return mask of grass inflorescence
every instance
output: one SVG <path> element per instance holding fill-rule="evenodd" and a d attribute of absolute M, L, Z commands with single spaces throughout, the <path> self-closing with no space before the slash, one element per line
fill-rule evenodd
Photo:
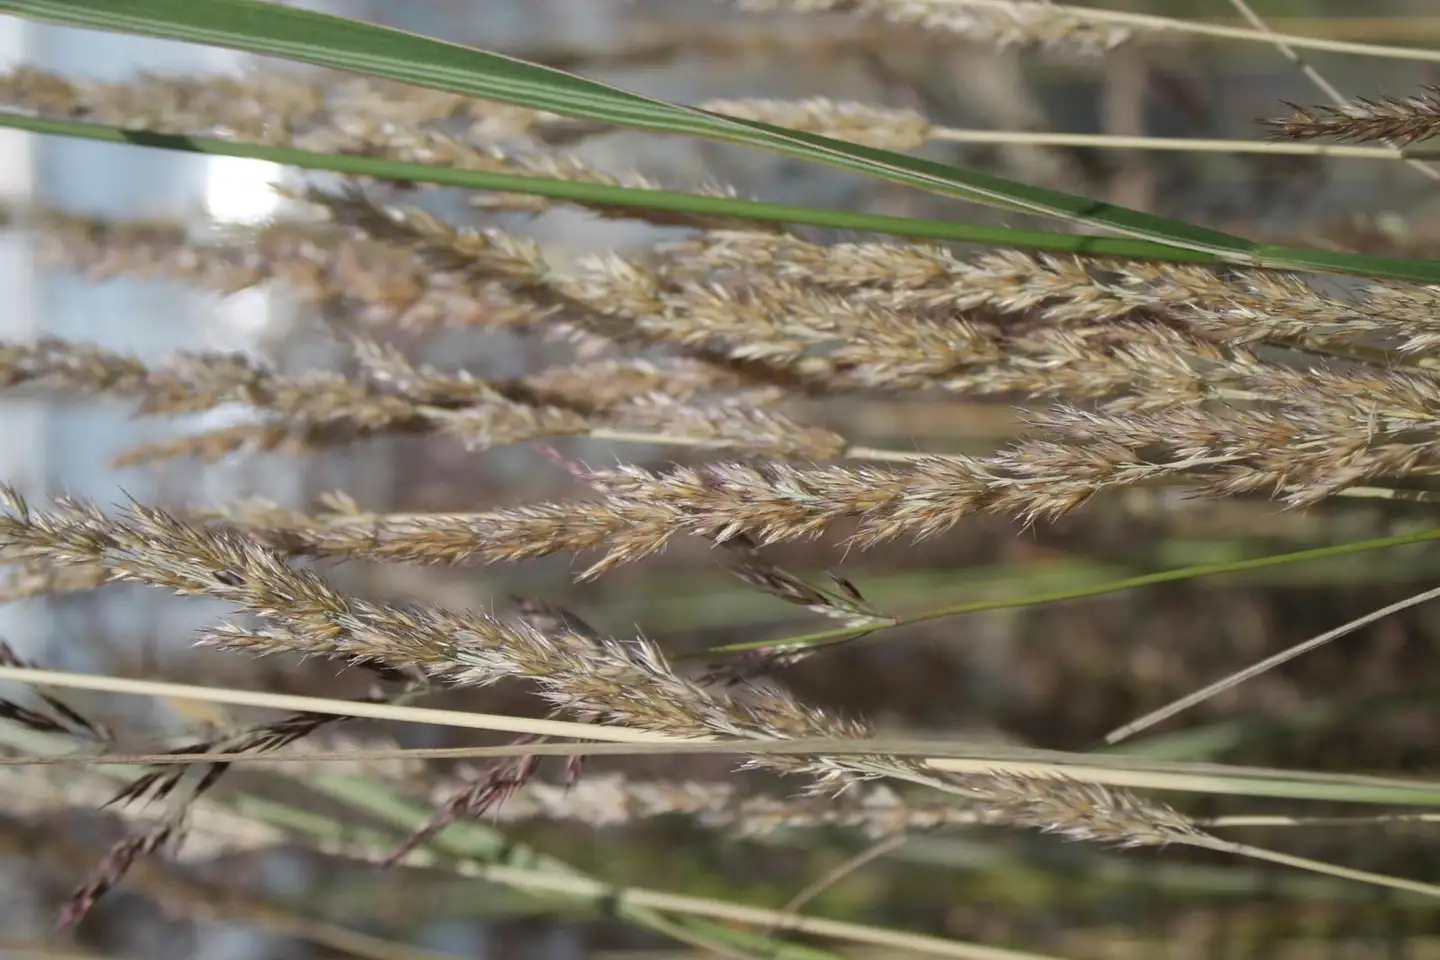
<path fill-rule="evenodd" d="M 1359 253 L 1286 249 L 1283 271 L 1257 245 L 1205 228 L 898 154 L 967 141 L 967 131 L 931 119 L 917 90 L 900 105 L 828 98 L 711 98 L 680 112 L 514 60 L 477 59 L 395 33 L 382 58 L 336 20 L 291 10 L 247 34 L 201 11 L 120 23 L 96 0 L 57 14 L 44 4 L 12 4 L 19 13 L 285 53 L 288 30 L 316 29 L 303 61 L 356 70 L 254 69 L 229 77 L 156 75 L 102 83 L 22 65 L 0 75 L 0 110 L 151 134 L 197 137 L 573 185 L 572 201 L 518 191 L 471 191 L 454 203 L 421 179 L 345 178 L 285 183 L 274 218 L 253 226 L 178 219 L 115 220 L 12 198 L 3 214 L 47 266 L 93 281 L 149 277 L 224 296 L 255 289 L 286 296 L 337 361 L 295 363 L 285 350 L 192 350 L 145 358 L 76 336 L 0 340 L 0 391 L 12 396 L 128 405 L 135 415 L 182 426 L 121 451 L 117 467 L 210 466 L 260 454 L 343 463 L 361 445 L 407 444 L 456 468 L 451 508 L 407 508 L 334 491 L 305 506 L 250 497 L 215 503 L 102 503 L 0 490 L 0 601 L 70 598 L 121 582 L 229 603 L 234 618 L 202 630 L 199 646 L 244 657 L 326 661 L 362 672 L 368 689 L 347 703 L 405 707 L 437 691 L 462 697 L 506 682 L 548 718 L 640 744 L 722 744 L 742 760 L 727 773 L 600 771 L 578 749 L 550 774 L 534 733 L 488 767 L 365 763 L 391 740 L 350 734 L 361 713 L 300 713 L 206 730 L 171 748 L 181 762 L 113 770 L 103 760 L 128 752 L 107 724 L 54 688 L 0 699 L 8 747 L 38 756 L 81 745 L 95 765 L 65 791 L 51 768 L 0 767 L 24 812 L 95 805 L 120 813 L 126 828 L 64 902 L 60 923 L 70 926 L 163 855 L 252 852 L 291 843 L 397 869 L 422 866 L 561 897 L 718 954 L 828 956 L 783 938 L 787 929 L 934 955 L 1030 958 L 1019 952 L 594 880 L 499 833 L 534 823 L 625 829 L 665 815 L 768 844 L 833 827 L 883 842 L 833 875 L 903 850 L 905 835 L 1021 828 L 1097 846 L 1165 848 L 1183 864 L 1257 861 L 1325 876 L 1325 894 L 1360 883 L 1428 902 L 1440 888 L 1372 864 L 1353 867 L 1222 838 L 1227 827 L 1379 822 L 1292 815 L 1214 815 L 1150 797 L 1151 787 L 1225 793 L 1218 766 L 1100 775 L 1023 755 L 946 764 L 883 751 L 779 752 L 777 744 L 874 742 L 882 725 L 808 695 L 805 671 L 846 657 L 835 644 L 917 622 L 966 633 L 959 615 L 1100 595 L 1104 584 L 976 600 L 906 615 L 840 560 L 905 565 L 968 538 L 997 553 L 1082 517 L 1115 518 L 1122 556 L 1139 528 L 1165 535 L 1171 512 L 1235 509 L 1244 520 L 1305 508 L 1318 530 L 1382 524 L 1375 547 L 1428 540 L 1426 505 L 1440 495 L 1440 287 L 1394 277 L 1440 275 L 1424 257 L 1389 273 Z M 592 162 L 585 147 L 626 124 L 764 145 L 950 195 L 1128 233 L 1148 257 L 995 248 L 979 250 L 746 219 L 740 206 L 715 214 L 612 203 L 613 187 L 726 199 L 746 192 L 711 180 L 681 184 Z M 751 0 L 737 6 L 760 16 L 830 15 L 939 42 L 1032 49 L 1087 70 L 1193 33 L 1275 43 L 1335 101 L 1333 88 L 1241 2 L 1245 29 L 1025 0 Z M 1144 651 L 1079 642 L 1114 630 L 1061 621 L 1033 685 L 1054 690 L 1082 659 L 1118 698 L 1100 713 L 1152 711 L 1112 732 L 1111 745 L 1426 596 L 1420 593 L 1264 660 L 1183 696 L 1153 625 Z M 737 628 L 701 643 L 604 626 L 603 590 L 644 583 L 660 554 L 681 568 L 701 561 L 816 630 L 760 640 Z M 1436 134 L 1437 96 L 1430 90 L 1302 109 L 1266 124 L 1277 140 L 1340 139 L 1406 147 Z M 268 795 L 239 770 L 337 736 L 354 745 L 356 769 L 278 762 L 265 774 L 389 825 L 350 829 Z M 532 226 L 570 205 L 598 220 L 648 220 L 647 240 L 583 255 Z M 355 566 L 399 577 L 401 567 L 460 568 L 480 586 L 453 603 L 346 576 Z M 545 481 L 495 497 L 475 463 L 527 446 Z M 501 577 L 551 557 L 576 562 L 574 582 L 505 597 Z M 388 946 L 250 908 L 249 914 L 360 955 L 384 956 Z M 1018 409 L 1018 429 L 987 437 L 962 425 L 1000 406 Z M 998 711 L 978 681 L 952 684 L 972 716 Z M 894 428 L 912 409 L 937 412 L 941 430 Z M 1196 574 L 1255 570 L 1269 559 L 1191 565 Z M 0 643 L 0 678 L 36 667 Z M 525 367 L 487 362 L 489 353 L 526 356 Z M 1183 579 L 1137 572 L 1121 586 Z M 1376 278 L 1338 286 L 1318 271 Z M 246 11 L 250 0 L 214 0 L 216 11 Z M 1117 137 L 1101 146 L 1143 148 L 1145 137 Z M 1134 677 L 1153 678 L 1155 689 L 1129 696 Z M 877 52 L 869 69 L 897 83 Z"/>

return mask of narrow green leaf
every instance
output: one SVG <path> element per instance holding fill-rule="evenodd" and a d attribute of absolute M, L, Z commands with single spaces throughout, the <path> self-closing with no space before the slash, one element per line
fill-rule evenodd
<path fill-rule="evenodd" d="M 0 10 L 58 23 L 204 43 L 295 60 L 638 129 L 743 143 L 948 195 L 1046 214 L 1246 265 L 1355 274 L 1440 283 L 1440 262 L 1408 261 L 1260 245 L 1229 234 L 971 170 L 644 97 L 548 67 L 392 29 L 256 0 L 0 0 Z"/>
<path fill-rule="evenodd" d="M 945 194 L 1043 213 L 1243 264 L 1289 269 L 1335 272 L 1440 283 L 1440 262 L 1400 260 L 1267 246 L 1205 228 L 945 164 L 647 98 L 550 68 L 405 32 L 255 0 L 2 0 L 0 10 L 61 23 L 216 45 L 295 60 L 634 128 L 744 143 Z"/>
<path fill-rule="evenodd" d="M 0 128 L 216 156 L 230 156 L 349 175 L 543 196 L 581 204 L 634 209 L 638 216 L 652 210 L 821 227 L 915 239 L 960 242 L 1043 252 L 1117 258 L 1215 264 L 1226 261 L 1214 255 L 1131 238 L 1055 232 L 827 209 L 679 192 L 575 182 L 529 175 L 465 170 L 355 155 L 320 152 L 213 138 L 169 134 L 81 121 L 38 117 L 0 111 Z M 1324 251 L 1287 251 L 1293 260 L 1315 255 L 1313 270 L 1428 283 L 1439 265 L 1435 262 L 1363 257 L 1324 262 Z"/>
<path fill-rule="evenodd" d="M 36 117 L 0 111 L 0 127 L 85 139 L 186 152 L 261 160 L 300 168 L 376 178 L 429 183 L 469 189 L 522 193 L 599 206 L 663 211 L 805 225 L 912 238 L 964 242 L 1049 252 L 1125 258 L 1158 258 L 1203 263 L 1220 262 L 1214 256 L 1135 239 L 1031 230 L 824 209 L 642 188 L 585 183 L 529 175 L 463 170 L 346 154 L 322 153 L 301 149 L 153 132 L 87 122 Z"/>
<path fill-rule="evenodd" d="M 1195 578 L 1231 575 L 1291 564 L 1331 559 L 1376 550 L 1418 544 L 1440 539 L 1440 527 L 1408 533 L 1264 556 L 1192 565 L 1094 584 L 1083 584 L 1072 588 L 1034 593 L 1016 597 L 978 600 L 937 608 L 904 618 L 896 625 L 901 626 L 971 613 L 1041 605 L 1096 597 L 1112 593 Z M 716 646 L 681 658 L 697 658 L 756 650 L 780 646 L 791 648 L 823 646 L 859 634 L 878 633 L 875 627 L 840 627 L 817 632 L 766 640 L 742 642 Z"/>
<path fill-rule="evenodd" d="M 638 129 L 744 143 L 966 199 L 994 202 L 1116 230 L 1124 235 L 1161 241 L 1190 249 L 1244 259 L 1254 244 L 1236 237 L 1101 202 L 1015 182 L 984 173 L 644 97 L 548 67 L 376 25 L 257 0 L 3 0 L 0 10 L 65 24 L 214 45 L 285 58 Z"/>

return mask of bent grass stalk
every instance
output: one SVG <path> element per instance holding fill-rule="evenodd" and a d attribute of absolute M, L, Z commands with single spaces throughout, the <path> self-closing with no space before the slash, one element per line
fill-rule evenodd
<path fill-rule="evenodd" d="M 1338 865 L 1282 853 L 1196 833 L 1194 841 L 1186 839 L 1186 834 L 1171 834 L 1168 842 L 1183 843 L 1254 859 L 1262 860 L 1340 878 L 1432 897 L 1440 897 L 1440 887 L 1401 878 L 1343 867 Z M 1035 787 L 1047 782 L 1055 787 L 1069 782 L 1069 768 L 1050 773 L 1041 765 L 998 761 L 967 762 L 947 760 L 930 762 L 932 766 L 957 772 L 973 771 L 984 777 L 1016 776 Z M 646 892 L 625 901 L 630 905 L 643 908 L 679 910 L 687 912 L 701 902 L 697 899 Z M 852 925 L 807 921 L 801 929 L 819 934 L 857 937 L 863 935 Z M 522 881 L 519 876 L 503 873 L 505 881 L 525 889 L 536 889 L 534 882 L 540 883 L 539 889 L 558 889 L 543 881 Z M 785 915 L 785 911 L 748 913 L 732 911 L 724 915 L 732 919 L 763 916 L 766 920 Z M 1122 774 L 1118 777 L 1111 775 L 1090 782 L 1134 782 Z M 947 948 L 953 950 L 987 949 L 957 944 Z M 1194 788 L 1202 778 L 1187 783 L 1181 778 L 1182 788 Z M 933 942 L 930 937 L 905 941 L 920 944 Z M 958 952 L 940 954 L 952 956 L 984 955 Z M 1114 802 L 1113 798 L 1106 800 L 1098 793 L 1096 802 Z M 40 678 L 51 682 L 51 677 L 45 674 Z M 699 916 L 715 916 L 700 911 Z M 483 875 L 492 876 L 488 867 Z M 1038 796 L 1032 802 L 1043 803 Z"/>

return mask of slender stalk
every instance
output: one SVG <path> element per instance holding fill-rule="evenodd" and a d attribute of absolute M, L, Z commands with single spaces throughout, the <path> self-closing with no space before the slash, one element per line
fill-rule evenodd
<path fill-rule="evenodd" d="M 1057 4 L 1056 9 L 1064 13 L 1073 14 L 1091 22 L 1115 24 L 1160 33 L 1174 33 L 1272 45 L 1279 39 L 1296 49 L 1397 60 L 1410 60 L 1440 63 L 1440 51 L 1428 49 L 1366 43 L 1276 33 L 1230 24 L 1177 18 L 1127 11 Z M 943 5 L 1003 7 L 1010 0 L 934 0 Z"/>
<path fill-rule="evenodd" d="M 1381 608 L 1271 656 L 1189 694 L 1107 733 L 1104 738 L 1106 744 L 1113 745 L 1144 731 L 1198 704 L 1278 666 L 1397 612 L 1440 598 L 1440 588 L 1433 588 Z"/>
<path fill-rule="evenodd" d="M 1393 876 L 1379 874 L 1232 841 L 1214 838 L 1196 841 L 1194 846 L 1272 863 L 1362 883 L 1413 893 L 1432 898 L 1440 898 L 1440 886 Z"/>
<path fill-rule="evenodd" d="M 1049 132 L 971 130 L 936 126 L 929 133 L 929 138 L 938 141 L 980 144 L 1024 145 L 1125 150 L 1144 150 L 1191 153 L 1214 153 L 1385 160 L 1404 159 L 1431 159 L 1440 155 L 1436 148 L 1372 147 L 1351 145 L 1173 137 L 1123 136 L 1100 134 Z"/>
<path fill-rule="evenodd" d="M 683 738 L 667 737 L 646 731 L 594 724 L 373 703 L 368 703 L 256 691 L 246 691 L 100 675 L 89 675 L 0 665 L 0 677 L 27 683 L 140 696 L 177 699 L 298 712 L 305 712 L 403 722 L 441 724 L 451 727 L 543 736 L 571 737 L 623 743 L 675 742 Z"/>
<path fill-rule="evenodd" d="M 1416 532 L 1242 560 L 1193 565 L 1091 585 L 1018 597 L 973 601 L 937 608 L 901 619 L 895 626 L 900 626 L 990 610 L 1024 607 L 1095 597 L 1153 585 L 1203 577 L 1243 573 L 1283 565 L 1336 558 L 1379 549 L 1416 544 L 1440 539 L 1440 528 Z M 763 641 L 750 641 L 713 647 L 703 652 L 704 657 L 773 647 L 806 647 L 820 645 L 849 637 L 861 631 L 851 628 L 838 628 Z"/>

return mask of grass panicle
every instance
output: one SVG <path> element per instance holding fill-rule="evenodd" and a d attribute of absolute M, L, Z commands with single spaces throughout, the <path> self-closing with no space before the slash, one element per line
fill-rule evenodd
<path fill-rule="evenodd" d="M 790 914 L 811 897 L 920 832 L 1007 826 L 1110 847 L 1183 847 L 1434 899 L 1434 885 L 1220 838 L 1220 829 L 1428 823 L 1435 815 L 1312 817 L 1298 811 L 1194 815 L 1136 792 L 1148 788 L 1314 799 L 1415 796 L 1425 785 L 1216 764 L 1159 769 L 985 753 L 913 754 L 807 691 L 847 696 L 834 646 L 890 628 L 1015 607 L 1009 627 L 971 621 L 964 672 L 946 679 L 947 717 L 989 713 L 982 728 L 1031 727 L 1040 697 L 1060 739 L 1083 740 L 1092 705 L 1116 742 L 1252 678 L 1284 704 L 1311 696 L 1313 676 L 1284 681 L 1270 669 L 1429 598 L 1420 591 L 1267 657 L 1274 621 L 1231 610 L 1180 581 L 1435 539 L 1422 523 L 1440 471 L 1440 271 L 1428 233 L 1379 219 L 1325 229 L 1325 249 L 1275 247 L 1212 228 L 920 157 L 982 143 L 1042 147 L 1097 184 L 1114 171 L 1066 149 L 1223 151 L 1402 161 L 1424 170 L 1440 92 L 1350 100 L 1298 55 L 1298 49 L 1432 61 L 1440 54 L 1279 34 L 1239 0 L 1245 27 L 1029 0 L 726 0 L 728 8 L 795 18 L 637 32 L 612 53 L 546 47 L 543 65 L 292 8 L 238 0 L 15 0 L 6 11 L 67 24 L 205 42 L 307 65 L 254 65 L 228 76 L 155 74 L 102 82 L 26 65 L 0 72 L 0 112 L 18 129 L 289 163 L 339 177 L 282 182 L 270 221 L 220 224 L 198 217 L 113 220 L 14 198 L 0 212 L 46 265 L 90 282 L 160 278 L 222 296 L 263 288 L 300 308 L 287 345 L 142 358 L 79 336 L 0 340 L 0 390 L 8 397 L 120 403 L 180 428 L 122 451 L 116 466 L 147 469 L 176 458 L 212 465 L 256 452 L 339 458 L 364 441 L 404 444 L 406 505 L 332 492 L 307 507 L 254 497 L 180 506 L 56 497 L 43 509 L 0 487 L 0 600 L 63 604 L 111 583 L 140 584 L 230 604 L 234 618 L 201 629 L 198 645 L 242 656 L 317 659 L 367 670 L 368 690 L 331 699 L 183 692 L 290 712 L 191 734 L 167 754 L 148 754 L 59 694 L 64 675 L 0 698 L 0 740 L 32 768 L 0 763 L 8 812 L 104 807 L 125 829 L 63 903 L 61 926 L 75 925 L 127 877 L 141 886 L 180 862 L 295 844 L 369 863 L 436 870 L 569 901 L 718 955 L 834 960 L 784 934 L 820 934 L 909 954 L 1032 960 L 1038 955 Z M 625 828 L 669 814 L 748 840 L 839 826 L 876 841 L 777 911 L 609 882 L 518 843 L 501 829 L 536 820 Z M 878 183 L 998 207 L 1008 226 L 872 213 L 907 196 L 868 194 L 841 210 L 782 207 L 710 179 L 670 188 L 646 172 L 593 165 L 585 148 L 621 129 L 704 138 L 869 175 Z M 896 49 L 931 58 L 960 44 L 1041 51 L 1072 69 L 1104 72 L 1110 132 L 1072 135 L 1004 131 L 946 128 L 941 97 L 890 60 Z M 524 561 L 583 557 L 579 582 L 652 558 L 685 539 L 751 598 L 830 627 L 788 636 L 650 636 L 604 609 L 627 575 L 546 598 Z M 1195 36 L 1270 44 L 1332 101 L 1266 122 L 1272 143 L 1147 138 L 1140 107 L 1154 97 L 1199 119 L 1208 107 L 1154 50 Z M 675 62 L 686 50 L 842 56 L 884 91 L 878 105 L 823 96 L 712 96 L 676 106 L 562 71 Z M 1211 545 L 1232 558 L 970 598 L 906 618 L 891 600 L 929 588 L 925 570 L 993 562 L 1039 584 L 1058 554 L 1066 572 Z M 520 738 L 483 754 L 496 762 L 443 774 L 357 721 L 455 722 Z M 1173 581 L 1175 604 L 1203 603 L 1215 628 L 1183 630 L 1139 604 L 1044 621 L 1044 646 L 1029 646 L 1018 610 Z M 696 744 L 744 757 L 739 771 L 656 775 L 604 769 L 581 748 L 608 738 L 659 755 Z M 667 229 L 581 254 L 565 235 L 538 240 L 535 217 L 568 207 Z M 242 911 L 316 943 L 383 960 L 428 955 L 247 902 Z M 1308 507 L 1320 533 L 1381 525 L 1367 540 L 1278 554 L 1264 510 Z M 488 451 L 523 444 L 578 493 L 513 491 L 482 468 Z M 545 716 L 402 709 L 434 689 L 471 697 L 506 682 Z M 1240 537 L 1181 537 L 1163 516 L 1178 499 L 1227 501 Z M 1222 752 L 1252 745 L 1250 726 L 1235 724 L 1126 746 Z M 398 564 L 467 567 L 448 594 L 419 591 Z M 289 805 L 295 787 L 367 819 L 361 827 Z M 340 349 L 333 367 L 297 364 L 290 347 L 310 335 Z M 291 750 L 319 738 L 351 745 L 345 767 Z M 1380 651 L 1357 678 L 1413 672 L 1414 662 Z M 1189 695 L 1166 687 L 1183 669 L 1227 677 Z M 1023 545 L 1003 531 L 1034 532 L 1085 508 L 1083 521 Z M 0 641 L 0 671 L 17 680 L 35 667 Z M 741 774 L 783 773 L 788 793 L 765 793 Z M 110 692 L 177 690 L 107 676 Z M 426 466 L 445 473 L 453 498 L 442 508 Z M 835 546 L 877 568 L 841 572 Z M 1118 196 L 1136 169 L 1121 163 L 1111 185 Z M 965 251 L 914 237 L 986 242 Z M 1251 666 L 1212 668 L 1237 650 Z"/>
<path fill-rule="evenodd" d="M 585 721 L 617 723 L 680 738 L 738 737 L 743 739 L 866 738 L 867 727 L 805 706 L 772 682 L 749 683 L 723 691 L 681 678 L 649 640 L 598 638 L 560 618 L 547 618 L 548 634 L 527 617 L 504 618 L 418 606 L 404 609 L 347 598 L 314 573 L 294 569 L 260 543 L 233 532 L 195 527 L 155 509 L 133 507 L 128 517 L 104 513 L 79 501 L 63 501 L 51 512 L 34 511 L 11 490 L 6 495 L 8 514 L 0 522 L 0 549 L 61 563 L 106 563 L 125 579 L 228 601 L 260 618 L 266 628 L 222 626 L 206 632 L 204 643 L 255 654 L 293 652 L 383 664 L 462 685 L 487 684 L 508 676 L 531 680 L 554 709 Z M 889 775 L 943 785 L 959 795 L 974 797 L 1007 823 L 1112 843 L 1144 845 L 1173 842 L 1193 831 L 1186 820 L 1166 808 L 1091 784 L 999 774 L 957 778 L 952 785 L 900 759 L 791 758 L 761 755 L 750 763 L 812 776 L 817 790 L 831 790 L 851 781 Z"/>

